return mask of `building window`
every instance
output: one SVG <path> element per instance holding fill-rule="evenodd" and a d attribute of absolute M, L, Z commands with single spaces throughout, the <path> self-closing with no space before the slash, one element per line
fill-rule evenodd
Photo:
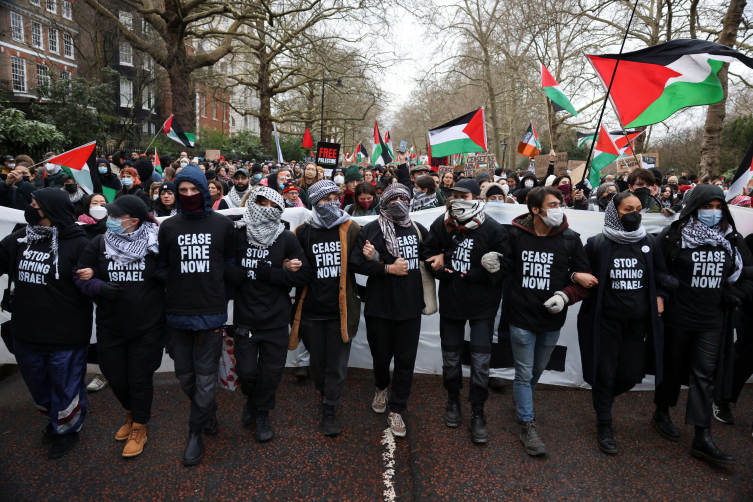
<path fill-rule="evenodd" d="M 47 11 L 53 14 L 57 14 L 57 7 L 56 0 L 46 0 L 46 7 Z"/>
<path fill-rule="evenodd" d="M 39 49 L 43 49 L 43 45 L 42 24 L 32 21 L 31 23 L 32 35 L 32 46 Z"/>
<path fill-rule="evenodd" d="M 155 135 L 156 131 L 156 127 L 154 123 L 152 123 L 150 124 L 151 134 L 154 135 Z"/>
<path fill-rule="evenodd" d="M 133 66 L 133 50 L 131 45 L 126 42 L 122 42 L 120 45 L 120 64 L 122 65 Z"/>
<path fill-rule="evenodd" d="M 133 89 L 132 82 L 126 79 L 120 79 L 120 103 L 121 107 L 130 107 L 133 99 Z"/>
<path fill-rule="evenodd" d="M 215 102 L 213 98 L 212 105 L 212 118 L 213 120 L 217 120 L 217 111 L 216 100 Z"/>
<path fill-rule="evenodd" d="M 50 80 L 49 67 L 43 64 L 37 64 L 37 87 L 49 86 Z"/>
<path fill-rule="evenodd" d="M 70 58 L 74 58 L 74 50 L 73 39 L 71 35 L 67 33 L 63 34 L 64 49 L 64 53 L 65 57 Z"/>
<path fill-rule="evenodd" d="M 57 54 L 58 52 L 58 30 L 54 28 L 48 28 L 48 40 L 49 52 Z"/>
<path fill-rule="evenodd" d="M 71 78 L 71 72 L 63 70 L 61 70 L 60 73 L 60 78 L 64 80 L 70 80 Z"/>
<path fill-rule="evenodd" d="M 119 11 L 119 18 L 120 22 L 124 24 L 128 29 L 132 31 L 133 25 L 133 18 L 132 13 L 123 11 Z"/>
<path fill-rule="evenodd" d="M 151 103 L 150 94 L 149 88 L 145 88 L 144 91 L 142 98 L 142 108 L 148 111 L 151 107 Z"/>
<path fill-rule="evenodd" d="M 200 106 L 201 110 L 201 117 L 207 118 L 206 117 L 206 97 L 202 93 L 201 98 Z"/>
<path fill-rule="evenodd" d="M 33 6 L 40 7 L 40 0 L 30 0 L 30 4 Z"/>
<path fill-rule="evenodd" d="M 63 0 L 61 4 L 62 6 L 62 17 L 69 20 L 72 20 L 72 3 L 68 1 L 64 0 Z"/>
<path fill-rule="evenodd" d="M 222 105 L 223 113 L 223 123 L 226 122 L 227 122 L 227 117 L 228 107 L 229 105 L 224 104 Z"/>
<path fill-rule="evenodd" d="M 145 121 L 142 125 L 142 131 L 144 134 L 148 134 L 149 132 L 149 123 Z"/>
<path fill-rule="evenodd" d="M 26 84 L 26 61 L 22 58 L 11 56 L 11 64 L 13 87 L 13 92 L 26 92 L 27 89 Z"/>
<path fill-rule="evenodd" d="M 13 40 L 20 42 L 25 42 L 24 37 L 24 33 L 23 18 L 20 14 L 11 11 L 10 14 L 11 19 L 12 35 Z"/>
<path fill-rule="evenodd" d="M 235 125 L 235 120 L 232 116 L 231 118 L 231 126 L 234 127 L 235 127 L 236 123 Z"/>

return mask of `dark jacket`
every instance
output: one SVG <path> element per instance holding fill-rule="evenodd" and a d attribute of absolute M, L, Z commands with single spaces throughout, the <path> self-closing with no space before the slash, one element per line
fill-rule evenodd
<path fill-rule="evenodd" d="M 24 210 L 31 202 L 33 193 L 40 188 L 29 182 L 19 181 L 12 185 L 7 185 L 4 181 L 0 181 L 0 206 L 7 207 L 14 209 Z"/>
<path fill-rule="evenodd" d="M 63 170 L 61 169 L 53 174 L 48 174 L 44 179 L 45 187 L 54 188 L 62 188 L 64 180 L 70 176 Z"/>
<path fill-rule="evenodd" d="M 410 176 L 410 169 L 408 164 L 404 163 L 398 166 L 396 172 L 398 182 L 406 186 L 412 192 L 414 184 Z"/>
<path fill-rule="evenodd" d="M 533 188 L 539 186 L 538 181 L 534 173 L 528 171 L 521 179 L 520 177 L 520 182 L 516 185 L 516 189 L 512 196 L 517 197 L 517 195 L 521 190 L 525 189 L 525 180 L 530 179 L 533 181 Z"/>
<path fill-rule="evenodd" d="M 149 196 L 148 192 L 149 188 L 149 185 L 140 184 L 142 185 L 135 185 L 130 188 L 124 187 L 116 193 L 115 199 L 116 199 L 125 195 L 134 195 L 138 197 L 145 203 L 147 207 L 150 207 L 152 201 Z"/>
<path fill-rule="evenodd" d="M 117 175 L 113 173 L 110 164 L 107 160 L 103 158 L 99 158 L 96 162 L 97 166 L 101 163 L 105 163 L 107 166 L 107 173 L 103 174 L 97 173 L 99 177 L 101 184 L 103 188 L 109 188 L 116 191 L 120 191 L 123 187 L 123 186 Z"/>

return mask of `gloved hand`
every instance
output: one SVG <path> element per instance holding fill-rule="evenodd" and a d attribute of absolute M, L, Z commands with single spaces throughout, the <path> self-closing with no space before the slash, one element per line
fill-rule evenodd
<path fill-rule="evenodd" d="M 154 280 L 164 285 L 166 283 L 168 274 L 168 270 L 167 268 L 163 268 L 158 270 L 154 272 L 153 276 L 152 276 Z"/>
<path fill-rule="evenodd" d="M 224 278 L 230 282 L 239 285 L 243 283 L 247 277 L 247 274 L 245 268 L 240 266 L 225 266 L 224 271 Z"/>
<path fill-rule="evenodd" d="M 504 256 L 500 253 L 491 251 L 487 253 L 482 256 L 481 260 L 481 264 L 484 269 L 491 273 L 497 273 L 500 269 L 500 259 Z"/>
<path fill-rule="evenodd" d="M 100 286 L 99 291 L 99 295 L 106 299 L 111 301 L 116 299 L 121 293 L 123 288 L 120 284 L 112 282 L 103 282 Z"/>
<path fill-rule="evenodd" d="M 569 301 L 569 297 L 563 291 L 558 291 L 549 299 L 542 304 L 547 308 L 549 313 L 556 314 L 562 311 Z"/>

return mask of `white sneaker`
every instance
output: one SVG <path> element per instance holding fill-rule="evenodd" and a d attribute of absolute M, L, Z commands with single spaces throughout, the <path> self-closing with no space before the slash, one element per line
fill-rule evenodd
<path fill-rule="evenodd" d="M 404 423 L 400 414 L 396 413 L 390 412 L 388 416 L 388 423 L 392 434 L 398 437 L 405 437 L 407 432 L 406 427 Z"/>
<path fill-rule="evenodd" d="M 99 391 L 103 389 L 107 386 L 107 380 L 101 375 L 95 375 L 91 382 L 87 385 L 87 390 L 91 392 L 95 392 Z"/>
<path fill-rule="evenodd" d="M 387 390 L 381 390 L 377 389 L 372 404 L 372 408 L 374 412 L 379 413 L 385 413 L 387 405 L 386 400 Z"/>

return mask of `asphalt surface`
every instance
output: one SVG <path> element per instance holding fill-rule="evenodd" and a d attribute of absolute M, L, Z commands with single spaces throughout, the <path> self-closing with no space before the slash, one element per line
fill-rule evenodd
<path fill-rule="evenodd" d="M 736 501 L 753 500 L 751 425 L 753 418 L 753 388 L 747 386 L 735 411 L 737 426 L 714 423 L 714 436 L 722 449 L 738 458 L 733 468 L 716 468 L 689 456 L 692 428 L 683 424 L 686 390 L 672 416 L 683 437 L 677 444 L 662 439 L 650 426 L 653 392 L 633 392 L 619 398 L 614 407 L 615 437 L 621 452 L 614 457 L 600 453 L 595 442 L 596 429 L 590 391 L 557 388 L 543 389 L 535 395 L 536 415 L 548 453 L 544 458 L 531 458 L 523 452 L 513 420 L 511 388 L 493 392 L 487 407 L 489 442 L 485 445 L 472 445 L 467 426 L 471 405 L 463 403 L 463 426 L 449 430 L 442 421 L 446 397 L 439 376 L 416 375 L 408 411 L 404 416 L 408 429 L 408 438 L 396 438 L 393 459 L 383 441 L 387 416 L 372 413 L 373 381 L 369 371 L 352 369 L 349 375 L 339 418 L 344 432 L 337 438 L 324 437 L 319 422 L 320 402 L 310 379 L 301 383 L 286 372 L 277 395 L 277 409 L 270 415 L 276 436 L 267 444 L 256 444 L 251 432 L 240 427 L 241 391 L 218 390 L 220 434 L 205 439 L 205 456 L 200 465 L 188 468 L 180 463 L 187 433 L 188 402 L 172 375 L 157 374 L 153 415 L 144 454 L 128 461 L 121 458 L 122 444 L 113 439 L 125 416 L 109 388 L 90 396 L 90 404 L 80 443 L 61 460 L 47 460 L 48 447 L 39 443 L 45 422 L 37 412 L 18 372 L 0 382 L 0 500 L 248 500 L 259 501 L 282 500 L 390 500 L 389 482 L 394 488 L 394 500 L 631 500 Z"/>

